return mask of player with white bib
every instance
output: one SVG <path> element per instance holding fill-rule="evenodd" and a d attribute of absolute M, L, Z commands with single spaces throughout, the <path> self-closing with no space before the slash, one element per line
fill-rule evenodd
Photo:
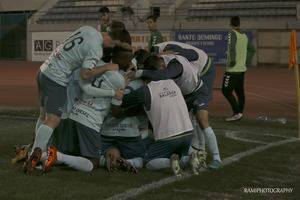
<path fill-rule="evenodd" d="M 172 168 L 176 176 L 182 176 L 182 171 L 179 165 L 179 158 L 183 155 L 187 154 L 192 137 L 192 124 L 190 120 L 188 110 L 180 89 L 173 80 L 169 80 L 153 81 L 142 87 L 124 96 L 122 106 L 126 114 L 132 114 L 133 111 L 142 104 L 152 125 L 155 141 L 147 148 L 146 164 L 146 168 L 154 170 L 165 168 Z"/>
<path fill-rule="evenodd" d="M 213 162 L 208 165 L 211 168 L 216 169 L 222 167 L 217 141 L 215 134 L 209 123 L 208 114 L 208 103 L 212 100 L 213 86 L 216 73 L 215 67 L 210 59 L 204 51 L 193 46 L 183 43 L 172 41 L 158 44 L 153 47 L 155 52 L 160 54 L 164 61 L 167 69 L 163 71 L 158 71 L 154 73 L 150 71 L 139 71 L 136 73 L 136 77 L 143 77 L 152 80 L 158 80 L 172 77 L 182 90 L 189 110 L 192 109 L 195 114 L 195 117 L 199 124 L 194 123 L 194 126 L 200 125 L 201 129 L 195 127 L 193 137 L 191 148 L 189 154 L 195 151 L 198 151 L 198 157 L 203 167 L 206 167 L 205 160 L 206 160 L 205 143 L 206 142 L 210 151 L 213 155 Z M 204 82 L 195 89 L 195 84 L 199 79 L 198 83 Z M 149 64 L 153 64 L 154 61 L 147 60 Z M 179 57 L 183 57 L 187 60 L 185 61 Z M 190 66 L 185 63 L 189 62 Z M 187 87 L 191 90 L 186 90 Z M 180 64 L 176 63 L 178 60 Z M 201 131 L 196 131 L 196 129 Z"/>

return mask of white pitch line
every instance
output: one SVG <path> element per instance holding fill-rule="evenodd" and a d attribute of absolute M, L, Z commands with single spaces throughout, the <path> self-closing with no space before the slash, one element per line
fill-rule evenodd
<path fill-rule="evenodd" d="M 183 177 L 181 179 L 177 179 L 175 176 L 165 178 L 142 186 L 138 188 L 134 188 L 127 191 L 126 192 L 115 195 L 107 199 L 108 200 L 124 200 L 130 198 L 135 197 L 150 190 L 161 187 L 162 186 L 181 180 L 188 178 L 192 176 L 192 174 L 189 170 L 189 172 L 185 172 Z M 272 147 L 278 146 L 292 142 L 300 141 L 300 139 L 298 138 L 291 138 L 289 139 L 277 142 L 267 144 L 267 145 L 257 147 L 253 149 L 233 155 L 233 156 L 225 158 L 223 161 L 223 165 L 225 166 L 237 161 L 241 160 L 240 159 L 254 154 L 265 150 Z M 203 172 L 208 170 L 203 168 L 199 171 Z"/>
<path fill-rule="evenodd" d="M 255 140 L 247 139 L 238 137 L 234 134 L 237 133 L 239 133 L 239 131 L 226 131 L 225 133 L 225 137 L 235 140 L 240 141 L 252 143 L 263 144 L 269 144 L 266 142 Z"/>

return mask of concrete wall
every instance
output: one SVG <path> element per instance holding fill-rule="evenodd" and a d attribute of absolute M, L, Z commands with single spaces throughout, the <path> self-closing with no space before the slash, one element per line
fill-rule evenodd
<path fill-rule="evenodd" d="M 48 0 L 1 0 L 0 3 L 0 12 L 21 11 L 37 10 Z"/>
<path fill-rule="evenodd" d="M 259 31 L 258 36 L 258 63 L 265 64 L 280 64 L 287 65 L 289 61 L 289 52 L 290 36 L 291 32 L 287 30 L 283 31 L 279 30 L 277 30 L 272 31 Z M 300 32 L 298 32 L 296 38 L 299 38 L 300 38 Z M 298 48 L 300 44 L 300 40 L 298 39 L 297 44 Z"/>

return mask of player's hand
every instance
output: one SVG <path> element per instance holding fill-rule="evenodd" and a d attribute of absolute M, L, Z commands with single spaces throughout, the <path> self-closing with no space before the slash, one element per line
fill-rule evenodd
<path fill-rule="evenodd" d="M 111 63 L 106 65 L 107 71 L 119 71 L 119 65 L 117 64 Z"/>
<path fill-rule="evenodd" d="M 130 81 L 130 78 L 129 80 L 128 75 L 123 75 L 125 80 L 125 87 L 127 87 Z"/>
<path fill-rule="evenodd" d="M 127 73 L 127 77 L 130 81 L 135 79 L 136 71 L 133 71 L 128 74 Z"/>
<path fill-rule="evenodd" d="M 135 70 L 135 66 L 131 63 L 129 65 L 129 69 L 128 67 L 127 71 L 134 70 Z"/>
<path fill-rule="evenodd" d="M 121 88 L 119 88 L 115 90 L 115 94 L 114 98 L 119 99 L 117 100 L 122 100 L 124 94 L 124 90 Z"/>

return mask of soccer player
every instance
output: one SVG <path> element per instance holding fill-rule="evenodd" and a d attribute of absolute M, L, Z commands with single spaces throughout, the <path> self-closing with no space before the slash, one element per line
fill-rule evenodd
<path fill-rule="evenodd" d="M 109 8 L 104 6 L 105 7 L 103 7 L 99 9 L 99 13 L 101 18 L 100 25 L 101 26 L 100 31 L 103 32 L 109 32 L 111 30 L 111 26 L 113 22 L 113 20 L 112 20 Z"/>
<path fill-rule="evenodd" d="M 82 88 L 84 92 L 81 99 L 78 100 L 73 106 L 69 119 L 65 120 L 61 125 L 63 130 L 71 133 L 78 139 L 79 151 L 77 156 L 71 155 L 67 155 L 58 151 L 57 148 L 53 147 L 48 150 L 48 157 L 45 164 L 44 173 L 47 173 L 53 165 L 57 162 L 63 163 L 75 169 L 83 171 L 90 171 L 98 166 L 101 153 L 101 140 L 100 131 L 102 127 L 104 119 L 107 117 L 111 107 L 120 106 L 122 101 L 109 97 L 104 98 L 96 96 L 104 92 L 99 89 L 108 90 L 106 91 L 114 90 L 125 87 L 125 79 L 118 71 L 107 71 L 101 76 L 95 79 L 92 83 L 93 88 L 93 93 L 90 94 L 90 91 L 86 93 L 86 86 Z M 124 70 L 124 66 L 122 62 L 125 60 L 131 61 L 132 54 L 131 51 L 125 50 L 120 47 L 115 47 L 113 51 L 114 56 L 118 55 L 118 60 L 114 59 L 113 61 L 119 64 L 120 69 Z M 56 146 L 60 146 L 62 144 L 56 144 Z"/>
<path fill-rule="evenodd" d="M 198 123 L 193 123 L 194 125 L 193 138 L 191 147 L 191 151 L 198 150 L 199 158 L 200 162 L 203 163 L 203 167 L 205 167 L 205 161 L 206 157 L 205 148 L 205 144 L 206 142 L 210 151 L 213 155 L 213 162 L 208 165 L 211 168 L 218 168 L 222 167 L 219 151 L 215 134 L 209 123 L 208 110 L 208 103 L 212 100 L 213 94 L 213 87 L 216 74 L 216 70 L 213 63 L 206 53 L 202 50 L 191 45 L 179 42 L 173 41 L 168 41 L 155 45 L 152 50 L 157 54 L 171 53 L 185 57 L 195 69 L 198 75 L 201 79 L 203 81 L 203 85 L 201 87 L 200 92 L 185 96 L 189 110 L 192 109 L 195 114 L 196 119 Z M 200 129 L 198 129 L 197 125 L 200 125 Z"/>
<path fill-rule="evenodd" d="M 150 145 L 147 151 L 146 162 L 146 168 L 151 169 L 172 168 L 176 176 L 180 176 L 182 172 L 179 165 L 179 159 L 182 155 L 187 153 L 189 148 L 190 142 L 192 138 L 191 133 L 193 128 L 191 123 L 186 105 L 184 99 L 180 90 L 173 80 L 164 80 L 160 81 L 153 81 L 129 94 L 124 96 L 124 102 L 123 107 L 132 107 L 133 102 L 137 106 L 142 103 L 153 128 L 154 137 L 156 141 Z M 129 108 L 128 112 L 132 112 Z"/>
<path fill-rule="evenodd" d="M 127 114 L 131 115 L 136 112 L 136 109 L 142 104 L 152 125 L 154 137 L 156 141 L 149 144 L 147 151 L 146 162 L 147 162 L 146 167 L 149 169 L 158 169 L 171 167 L 176 176 L 181 176 L 182 172 L 179 163 L 179 158 L 183 155 L 187 155 L 192 137 L 191 132 L 193 128 L 189 116 L 186 104 L 180 89 L 173 80 L 169 79 L 168 80 L 152 81 L 139 89 L 132 92 L 132 93 L 124 95 L 122 107 Z M 145 65 L 144 67 L 151 70 L 166 67 L 162 65 Z M 197 157 L 192 157 L 190 163 L 197 164 L 193 168 L 199 167 L 197 163 L 192 160 Z M 151 59 L 151 55 L 150 57 L 147 59 Z"/>
<path fill-rule="evenodd" d="M 151 16 L 148 16 L 146 21 L 149 31 L 151 32 L 150 37 L 148 44 L 148 51 L 150 51 L 152 47 L 156 44 L 163 42 L 163 38 L 160 32 L 158 31 L 156 23 L 157 19 L 157 16 L 153 15 L 149 15 Z"/>
<path fill-rule="evenodd" d="M 40 111 L 40 115 L 36 125 L 36 135 L 33 147 L 33 151 L 26 161 L 23 166 L 25 172 L 31 172 L 40 159 L 42 152 L 46 150 L 47 143 L 52 134 L 53 130 L 59 125 L 63 109 L 66 103 L 67 93 L 66 88 L 69 82 L 70 77 L 73 71 L 77 68 L 82 68 L 80 73 L 83 80 L 88 79 L 104 73 L 109 70 L 118 70 L 118 65 L 114 64 L 110 64 L 100 67 L 95 67 L 97 62 L 102 58 L 102 47 L 114 47 L 117 41 L 119 41 L 123 32 L 118 30 L 107 33 L 101 33 L 89 26 L 84 26 L 75 31 L 75 32 L 53 51 L 47 60 L 43 63 L 38 72 L 37 77 L 39 95 Z"/>
<path fill-rule="evenodd" d="M 240 31 L 240 20 L 239 16 L 235 16 L 231 18 L 231 24 L 232 29 L 228 35 L 228 45 L 227 64 L 226 71 L 224 75 L 222 87 L 222 92 L 225 98 L 227 99 L 231 106 L 233 111 L 233 115 L 225 119 L 227 122 L 240 120 L 243 116 L 243 112 L 245 103 L 244 82 L 244 75 L 247 69 L 245 65 L 250 63 L 255 52 L 255 50 L 252 43 L 249 39 L 246 34 L 245 34 Z M 237 100 L 233 94 L 233 91 L 235 91 L 237 98 Z"/>
<path fill-rule="evenodd" d="M 173 54 L 160 55 L 162 57 L 152 56 L 148 58 L 145 65 L 154 65 L 158 66 L 161 65 L 166 66 L 165 70 L 150 71 L 144 70 L 139 70 L 134 74 L 133 72 L 130 76 L 146 78 L 152 80 L 174 79 L 184 95 L 187 105 L 190 110 L 192 107 L 200 126 L 204 132 L 204 137 L 201 132 L 199 134 L 203 141 L 205 136 L 209 148 L 213 155 L 213 162 L 209 164 L 209 168 L 218 168 L 222 167 L 222 163 L 220 157 L 216 138 L 212 128 L 210 126 L 208 120 L 208 103 L 212 98 L 212 93 L 213 83 L 215 76 L 215 68 L 211 66 L 211 61 L 204 52 L 199 49 L 197 51 L 192 48 L 182 48 L 182 46 L 174 42 L 169 42 L 171 44 L 161 43 L 160 52 L 172 50 Z M 200 142 L 196 132 L 195 132 L 192 146 L 196 149 L 204 151 L 205 145 L 200 146 Z M 203 161 L 206 157 L 204 152 L 198 151 L 199 162 L 204 163 Z M 206 72 L 202 76 L 206 83 L 200 77 L 202 72 Z"/>

